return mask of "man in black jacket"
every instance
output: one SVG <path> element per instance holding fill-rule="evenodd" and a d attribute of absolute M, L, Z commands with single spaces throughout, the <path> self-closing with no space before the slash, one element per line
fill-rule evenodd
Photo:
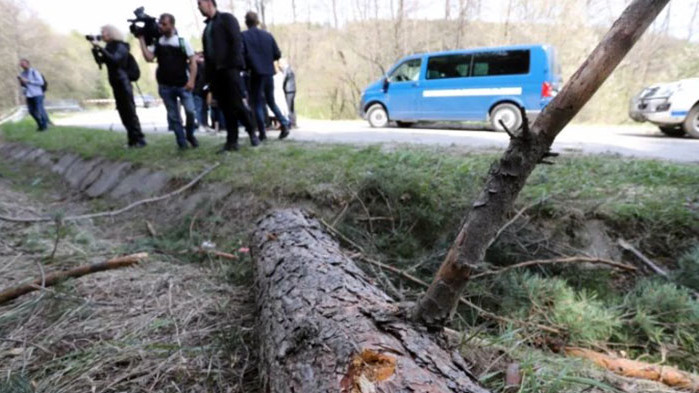
<path fill-rule="evenodd" d="M 99 54 L 99 64 L 103 63 L 107 65 L 109 82 L 112 88 L 114 97 L 116 102 L 116 106 L 123 124 L 127 131 L 128 147 L 135 148 L 146 146 L 145 137 L 141 130 L 140 122 L 136 112 L 131 82 L 126 71 L 129 53 L 129 46 L 124 41 L 120 31 L 111 25 L 107 25 L 101 28 L 102 39 L 106 44 L 104 48 L 100 47 L 97 43 L 93 41 L 93 45 Z"/>
<path fill-rule="evenodd" d="M 214 96 L 223 113 L 227 126 L 227 140 L 221 152 L 238 150 L 238 128 L 232 126 L 241 122 L 250 136 L 251 146 L 259 146 L 259 140 L 255 134 L 250 115 L 243 102 L 243 94 L 240 72 L 244 67 L 240 27 L 237 20 L 233 15 L 228 13 L 218 12 L 215 0 L 198 0 L 198 6 L 201 13 L 207 17 L 203 38 L 206 76 Z"/>
<path fill-rule="evenodd" d="M 270 107 L 281 126 L 280 140 L 286 138 L 289 133 L 289 122 L 281 113 L 274 99 L 274 81 L 275 67 L 274 62 L 281 58 L 281 52 L 273 36 L 269 33 L 258 28 L 259 22 L 258 15 L 250 10 L 245 17 L 245 22 L 248 29 L 243 34 L 243 45 L 245 60 L 250 72 L 252 106 L 255 114 L 261 140 L 266 139 L 265 123 L 264 121 L 266 106 Z"/>

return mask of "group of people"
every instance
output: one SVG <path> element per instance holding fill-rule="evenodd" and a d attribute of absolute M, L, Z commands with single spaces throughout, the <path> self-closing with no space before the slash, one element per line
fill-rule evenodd
<path fill-rule="evenodd" d="M 196 54 L 187 39 L 178 35 L 175 26 L 175 16 L 167 13 L 161 15 L 157 21 L 161 36 L 154 45 L 148 46 L 144 37 L 139 37 L 141 51 L 147 62 L 158 62 L 156 77 L 159 92 L 167 111 L 168 128 L 175 133 L 177 145 L 181 150 L 199 147 L 195 132 L 200 124 L 206 124 L 205 107 L 207 103 L 216 108 L 225 122 L 227 137 L 221 152 L 239 150 L 238 126 L 242 125 L 249 136 L 251 146 L 257 146 L 268 137 L 266 130 L 266 107 L 270 108 L 281 129 L 280 139 L 287 138 L 292 126 L 295 90 L 295 81 L 288 65 L 280 64 L 281 52 L 273 36 L 260 28 L 257 13 L 248 12 L 244 18 L 248 29 L 242 33 L 238 21 L 232 14 L 218 11 L 216 0 L 198 0 L 198 7 L 207 22 L 202 36 L 204 51 Z M 136 111 L 132 87 L 135 61 L 121 32 L 113 26 L 108 25 L 101 28 L 103 47 L 96 41 L 92 41 L 97 62 L 107 66 L 109 79 L 122 123 L 127 131 L 128 147 L 139 148 L 147 145 Z M 43 108 L 34 110 L 33 102 L 40 101 L 37 89 L 43 79 L 37 71 L 27 67 L 21 78 L 30 111 L 39 124 L 39 129 L 45 129 L 47 117 Z M 278 70 L 287 73 L 284 82 L 290 117 L 285 117 L 278 108 L 274 95 L 274 76 Z M 185 120 L 183 124 L 179 108 L 184 108 Z"/>

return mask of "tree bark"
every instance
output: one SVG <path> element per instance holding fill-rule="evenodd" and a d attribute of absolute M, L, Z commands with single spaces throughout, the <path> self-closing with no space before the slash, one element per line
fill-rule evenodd
<path fill-rule="evenodd" d="M 332 392 L 355 393 L 378 392 L 458 392 L 481 393 L 488 392 L 475 382 L 458 352 L 443 349 L 424 327 L 407 322 L 401 308 L 371 282 L 352 260 L 342 253 L 337 242 L 326 233 L 318 221 L 298 210 L 280 210 L 270 214 L 260 221 L 253 236 L 258 312 L 258 331 L 261 343 L 261 371 L 265 392 L 275 393 L 288 392 Z"/>
<path fill-rule="evenodd" d="M 547 157 L 554 139 L 567 123 L 574 117 L 621 61 L 669 0 L 634 0 L 615 23 L 607 34 L 562 90 L 544 110 L 534 123 L 531 130 L 524 126 L 521 136 L 513 136 L 508 148 L 501 159 L 491 167 L 484 189 L 476 201 L 429 289 L 417 303 L 413 311 L 413 318 L 426 324 L 440 326 L 448 321 L 456 306 L 471 273 L 472 267 L 482 262 L 486 251 L 493 241 L 499 228 L 506 222 L 506 214 L 512 210 L 515 201 L 534 168 Z"/>

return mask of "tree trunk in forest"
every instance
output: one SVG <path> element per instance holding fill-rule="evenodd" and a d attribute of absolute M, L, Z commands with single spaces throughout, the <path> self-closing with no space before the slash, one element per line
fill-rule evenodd
<path fill-rule="evenodd" d="M 413 318 L 428 325 L 440 326 L 447 322 L 455 309 L 471 273 L 472 267 L 481 263 L 498 230 L 506 221 L 506 216 L 512 209 L 516 199 L 535 167 L 549 156 L 549 150 L 556 136 L 587 102 L 620 62 L 664 7 L 670 0 L 634 0 L 626 9 L 604 38 L 561 91 L 536 120 L 531 129 L 524 127 L 520 136 L 513 135 L 508 148 L 501 159 L 491 167 L 484 189 L 475 203 L 430 287 L 417 304 L 413 311 Z"/>
<path fill-rule="evenodd" d="M 475 381 L 458 352 L 443 349 L 423 327 L 406 321 L 405 315 L 400 313 L 401 308 L 382 291 L 340 250 L 338 243 L 325 232 L 318 221 L 298 210 L 280 210 L 269 214 L 258 223 L 253 239 L 256 264 L 255 283 L 257 294 L 262 379 L 265 385 L 263 391 L 272 393 L 291 392 L 307 393 L 320 392 L 364 393 L 371 392 L 450 392 L 487 393 Z"/>

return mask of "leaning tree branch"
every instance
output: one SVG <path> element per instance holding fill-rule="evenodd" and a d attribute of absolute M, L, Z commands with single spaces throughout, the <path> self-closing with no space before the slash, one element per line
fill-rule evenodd
<path fill-rule="evenodd" d="M 499 161 L 491 167 L 484 189 L 474 204 L 430 287 L 417 303 L 412 313 L 413 318 L 428 325 L 443 326 L 450 318 L 471 275 L 472 267 L 482 263 L 486 252 L 497 232 L 507 220 L 506 214 L 510 212 L 527 179 L 538 164 L 553 154 L 549 151 L 555 138 L 599 88 L 670 0 L 634 0 L 626 9 L 604 38 L 556 97 L 543 111 L 530 129 L 525 120 L 520 136 L 513 133 L 507 150 Z"/>
<path fill-rule="evenodd" d="M 134 265 L 147 258 L 147 252 L 117 258 L 102 262 L 84 265 L 69 270 L 59 271 L 44 275 L 42 269 L 42 276 L 32 282 L 4 290 L 0 292 L 0 304 L 4 304 L 25 294 L 52 286 L 68 278 L 78 278 L 90 274 L 108 270 L 118 269 Z"/>
<path fill-rule="evenodd" d="M 184 186 L 170 193 L 157 197 L 149 198 L 137 201 L 117 210 L 74 216 L 64 217 L 60 221 L 75 221 L 87 219 L 91 219 L 105 217 L 113 217 L 121 214 L 145 204 L 159 202 L 176 196 L 191 188 L 199 182 L 203 178 L 218 167 L 221 163 L 216 163 L 208 168 Z M 16 223 L 33 223 L 54 221 L 55 217 L 21 218 L 0 215 L 0 221 L 4 221 Z"/>

